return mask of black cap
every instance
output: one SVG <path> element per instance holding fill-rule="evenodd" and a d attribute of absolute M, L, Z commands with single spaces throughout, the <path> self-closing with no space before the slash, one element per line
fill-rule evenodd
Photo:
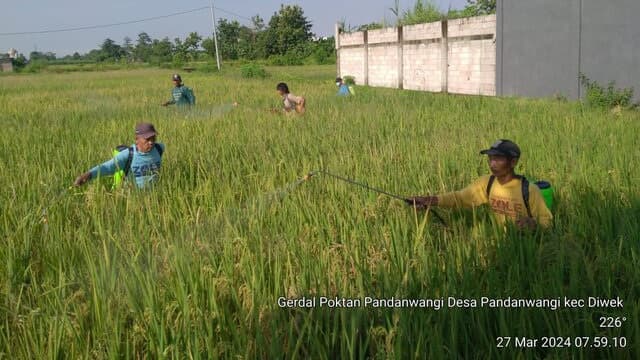
<path fill-rule="evenodd" d="M 342 82 L 343 79 L 341 77 L 337 77 L 335 81 L 338 82 Z"/>
<path fill-rule="evenodd" d="M 493 155 L 504 156 L 512 158 L 519 158 L 521 154 L 520 148 L 513 142 L 509 140 L 504 139 L 500 139 L 493 144 L 489 149 L 483 150 L 479 153 L 485 155 Z"/>
<path fill-rule="evenodd" d="M 136 136 L 141 136 L 146 139 L 147 139 L 158 134 L 157 133 L 152 123 L 140 123 L 136 125 L 135 132 Z"/>
<path fill-rule="evenodd" d="M 179 81 L 181 82 L 182 80 L 180 75 L 178 74 L 174 74 L 172 77 L 173 81 Z"/>

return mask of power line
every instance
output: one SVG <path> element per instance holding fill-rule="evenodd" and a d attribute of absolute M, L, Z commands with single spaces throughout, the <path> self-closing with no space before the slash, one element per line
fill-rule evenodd
<path fill-rule="evenodd" d="M 95 29 L 112 27 L 145 22 L 150 21 L 197 12 L 207 9 L 210 9 L 210 6 L 207 6 L 169 14 L 146 18 L 122 22 L 113 23 L 70 28 L 46 30 L 17 32 L 0 33 L 0 36 L 31 35 L 36 34 L 41 34 L 56 33 Z M 251 19 L 221 8 L 214 8 L 228 14 L 251 21 Z"/>
<path fill-rule="evenodd" d="M 221 8 L 215 7 L 214 7 L 215 9 L 220 11 L 221 12 L 226 13 L 233 16 L 249 21 L 253 21 L 252 19 L 238 14 Z"/>

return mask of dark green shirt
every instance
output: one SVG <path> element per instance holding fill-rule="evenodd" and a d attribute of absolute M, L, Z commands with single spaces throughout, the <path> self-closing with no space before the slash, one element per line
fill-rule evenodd
<path fill-rule="evenodd" d="M 172 97 L 168 104 L 175 104 L 179 106 L 190 105 L 195 105 L 195 97 L 191 89 L 183 85 L 172 88 Z"/>

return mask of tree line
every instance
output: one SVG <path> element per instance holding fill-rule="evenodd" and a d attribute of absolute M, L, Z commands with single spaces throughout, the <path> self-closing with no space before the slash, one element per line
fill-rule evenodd
<path fill-rule="evenodd" d="M 319 39 L 311 32 L 312 24 L 305 15 L 303 9 L 297 5 L 281 5 L 280 9 L 272 15 L 267 24 L 259 15 L 252 17 L 249 25 L 244 25 L 235 20 L 219 19 L 216 26 L 219 52 L 222 60 L 266 60 L 273 65 L 299 65 L 307 63 L 322 64 L 335 63 L 334 37 Z M 120 44 L 109 38 L 105 39 L 99 47 L 84 54 L 76 53 L 59 58 L 52 52 L 31 52 L 28 59 L 32 62 L 108 62 L 131 63 L 136 62 L 158 64 L 172 63 L 176 65 L 199 60 L 210 60 L 215 57 L 215 49 L 213 37 L 205 37 L 193 31 L 184 38 L 170 38 L 155 39 L 145 32 L 140 32 L 135 40 L 126 36 Z M 395 0 L 389 10 L 396 17 L 393 23 L 384 21 L 351 27 L 343 20 L 341 26 L 342 31 L 357 31 L 374 29 L 389 26 L 400 26 L 435 21 L 445 18 L 456 18 L 496 13 L 496 0 L 468 0 L 465 9 L 443 12 L 430 0 L 417 0 L 412 7 L 402 13 L 399 0 Z M 21 55 L 14 61 L 17 67 L 24 66 L 28 61 Z"/>
<path fill-rule="evenodd" d="M 305 15 L 303 9 L 297 5 L 281 5 L 280 9 L 272 15 L 268 23 L 258 15 L 252 17 L 250 25 L 244 25 L 235 20 L 219 19 L 216 25 L 219 53 L 223 60 L 245 59 L 250 60 L 265 59 L 276 65 L 299 65 L 305 63 L 327 64 L 335 62 L 334 37 L 319 39 L 311 32 L 312 24 Z M 139 62 L 155 64 L 169 63 L 180 64 L 200 60 L 210 60 L 215 57 L 215 49 L 213 37 L 205 37 L 193 31 L 184 38 L 170 38 L 155 39 L 145 32 L 140 32 L 134 40 L 126 36 L 120 44 L 110 38 L 105 39 L 99 47 L 84 54 L 76 53 L 62 57 L 57 57 L 53 52 L 30 52 L 29 61 L 57 62 L 118 62 L 123 63 Z"/>

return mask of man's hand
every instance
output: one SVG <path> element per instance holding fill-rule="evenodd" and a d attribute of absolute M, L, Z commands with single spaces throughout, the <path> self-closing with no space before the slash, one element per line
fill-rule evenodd
<path fill-rule="evenodd" d="M 74 187 L 75 185 L 76 187 L 81 186 L 87 182 L 91 179 L 91 173 L 89 172 L 87 172 L 77 177 L 74 183 Z"/>
<path fill-rule="evenodd" d="M 416 207 L 418 209 L 423 209 L 427 208 L 431 206 L 436 206 L 438 203 L 438 198 L 435 196 L 427 196 L 423 197 L 413 197 L 405 199 L 405 201 L 408 205 Z"/>
<path fill-rule="evenodd" d="M 516 224 L 519 229 L 524 229 L 535 230 L 537 226 L 537 224 L 536 220 L 530 217 L 523 217 L 516 220 Z"/>
<path fill-rule="evenodd" d="M 163 103 L 162 102 L 161 106 L 165 106 L 165 107 L 169 105 L 169 102 L 168 101 Z"/>

